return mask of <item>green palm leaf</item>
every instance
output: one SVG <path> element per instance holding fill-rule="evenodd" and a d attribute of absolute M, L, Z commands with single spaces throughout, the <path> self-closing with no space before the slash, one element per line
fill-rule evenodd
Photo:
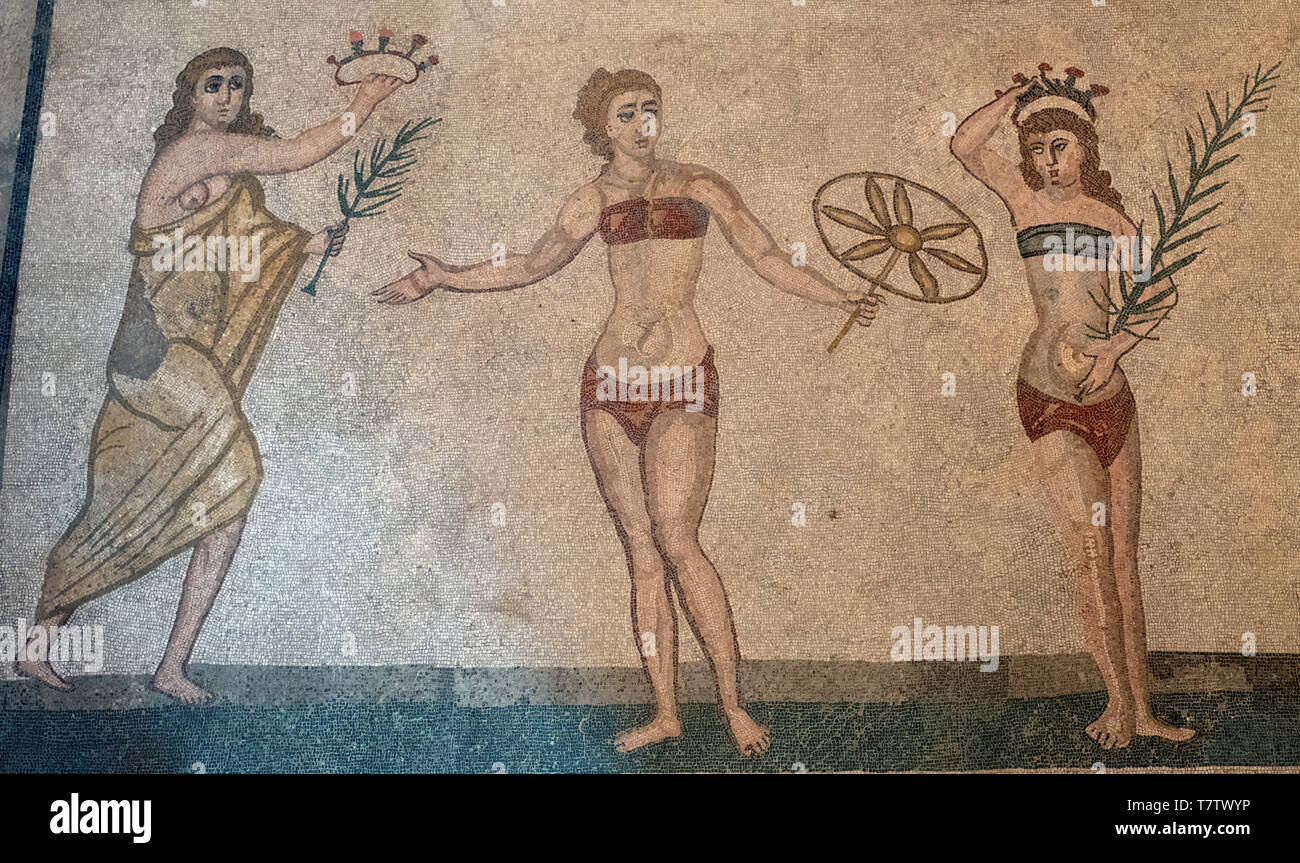
<path fill-rule="evenodd" d="M 424 118 L 418 121 L 404 123 L 391 142 L 382 138 L 373 144 L 368 158 L 363 156 L 361 150 L 354 151 L 351 181 L 339 173 L 336 187 L 338 203 L 345 227 L 352 219 L 373 217 L 386 213 L 386 207 L 400 197 L 403 183 L 402 178 L 416 161 L 415 143 L 427 139 L 430 135 L 421 133 L 440 122 L 441 118 Z M 315 287 L 329 258 L 327 254 L 322 257 L 315 275 L 302 290 L 310 295 L 316 295 Z M 385 181 L 376 186 L 376 181 Z"/>
<path fill-rule="evenodd" d="M 1161 306 L 1177 292 L 1171 277 L 1193 263 L 1206 249 L 1202 248 L 1184 255 L 1168 266 L 1162 265 L 1166 254 L 1203 237 L 1220 225 L 1191 230 L 1191 226 L 1214 211 L 1221 201 L 1192 213 L 1192 207 L 1226 186 L 1225 180 L 1200 189 L 1202 182 L 1237 159 L 1241 153 L 1224 156 L 1225 151 L 1244 137 L 1236 127 L 1247 111 L 1262 112 L 1278 79 L 1279 62 L 1265 70 L 1260 63 L 1254 73 L 1245 76 L 1241 98 L 1234 105 L 1229 94 L 1225 94 L 1221 107 L 1207 90 L 1205 95 L 1213 128 L 1212 135 L 1202 115 L 1198 113 L 1197 119 L 1201 134 L 1201 146 L 1199 152 L 1190 129 L 1184 129 L 1189 161 L 1186 186 L 1180 190 L 1171 161 L 1166 161 L 1169 203 L 1167 210 L 1157 193 L 1151 193 L 1159 234 L 1150 253 L 1151 277 L 1139 283 L 1132 280 L 1122 271 L 1119 276 L 1119 303 L 1093 296 L 1094 303 L 1109 314 L 1110 322 L 1106 332 L 1095 338 L 1109 338 L 1124 332 L 1143 338 L 1155 338 L 1149 334 L 1139 334 L 1132 328 L 1154 321 L 1157 326 L 1166 319 L 1173 303 Z M 1169 279 L 1170 285 L 1149 297 L 1142 296 L 1148 286 Z M 1143 248 L 1142 229 L 1139 225 L 1137 247 Z"/>

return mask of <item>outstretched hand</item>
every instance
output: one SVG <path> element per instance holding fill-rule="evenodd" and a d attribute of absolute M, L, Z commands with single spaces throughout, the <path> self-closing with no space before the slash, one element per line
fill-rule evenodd
<path fill-rule="evenodd" d="M 432 256 L 410 251 L 408 255 L 422 265 L 400 279 L 370 292 L 381 304 L 402 305 L 411 303 L 422 298 L 438 288 L 447 285 L 450 271 L 442 262 Z"/>

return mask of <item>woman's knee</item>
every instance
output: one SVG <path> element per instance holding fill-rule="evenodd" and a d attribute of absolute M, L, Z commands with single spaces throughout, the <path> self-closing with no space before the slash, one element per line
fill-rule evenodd
<path fill-rule="evenodd" d="M 658 553 L 651 551 L 646 553 L 632 556 L 630 569 L 632 578 L 639 583 L 663 582 L 666 575 L 664 562 Z"/>
<path fill-rule="evenodd" d="M 1069 546 L 1079 568 L 1085 573 L 1095 577 L 1111 571 L 1113 563 L 1113 539 L 1109 527 L 1085 521 L 1080 521 L 1071 524 L 1066 531 Z"/>
<path fill-rule="evenodd" d="M 663 578 L 665 573 L 663 560 L 652 538 L 651 532 L 648 528 L 643 532 L 628 532 L 623 539 L 629 566 L 630 574 L 633 579 L 640 580 Z"/>
<path fill-rule="evenodd" d="M 694 527 L 678 522 L 670 522 L 655 525 L 655 535 L 658 546 L 666 560 L 676 567 L 680 568 L 703 556 Z"/>

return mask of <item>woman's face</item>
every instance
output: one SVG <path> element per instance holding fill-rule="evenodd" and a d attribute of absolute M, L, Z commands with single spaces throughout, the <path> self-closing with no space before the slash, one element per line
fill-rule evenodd
<path fill-rule="evenodd" d="M 1064 189 L 1078 185 L 1085 153 L 1075 134 L 1066 130 L 1053 130 L 1048 132 L 1032 134 L 1026 141 L 1033 158 L 1035 167 L 1046 188 Z"/>
<path fill-rule="evenodd" d="M 245 69 L 239 66 L 225 66 L 205 71 L 196 84 L 193 102 L 196 117 L 203 123 L 213 129 L 224 130 L 238 115 L 244 103 L 247 74 Z"/>
<path fill-rule="evenodd" d="M 660 101 L 651 90 L 632 90 L 617 95 L 611 100 L 607 115 L 606 131 L 615 150 L 635 159 L 645 159 L 652 155 L 663 130 Z"/>

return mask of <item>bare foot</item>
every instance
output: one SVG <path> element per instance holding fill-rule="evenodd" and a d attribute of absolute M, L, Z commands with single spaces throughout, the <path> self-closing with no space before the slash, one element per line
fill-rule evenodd
<path fill-rule="evenodd" d="M 178 672 L 166 672 L 158 671 L 151 681 L 150 688 L 156 691 L 174 698 L 185 704 L 194 705 L 203 705 L 209 703 L 214 697 L 211 692 L 195 684 Z"/>
<path fill-rule="evenodd" d="M 1192 738 L 1196 732 L 1191 728 L 1179 728 L 1157 720 L 1152 714 L 1147 713 L 1137 719 L 1135 725 L 1136 734 L 1144 736 L 1156 736 L 1176 742 L 1184 742 Z"/>
<path fill-rule="evenodd" d="M 1086 733 L 1105 750 L 1123 748 L 1129 744 L 1134 733 L 1135 725 L 1134 719 L 1130 711 L 1111 702 L 1099 718 L 1085 728 Z"/>
<path fill-rule="evenodd" d="M 771 740 L 769 729 L 757 723 L 741 708 L 733 708 L 724 712 L 737 746 L 743 756 L 758 756 L 768 749 Z"/>
<path fill-rule="evenodd" d="M 680 737 L 681 733 L 680 721 L 673 717 L 656 715 L 650 723 L 621 732 L 612 742 L 617 751 L 627 753 L 672 738 Z"/>
<path fill-rule="evenodd" d="M 34 679 L 59 691 L 71 691 L 74 687 L 58 675 L 48 661 L 23 660 L 14 663 L 15 671 L 20 677 Z"/>

